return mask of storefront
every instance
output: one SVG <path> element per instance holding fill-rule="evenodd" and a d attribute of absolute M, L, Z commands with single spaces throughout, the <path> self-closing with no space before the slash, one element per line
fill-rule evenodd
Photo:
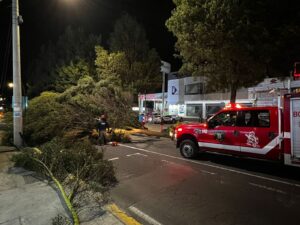
<path fill-rule="evenodd" d="M 139 105 L 139 112 L 142 113 L 151 113 L 156 112 L 160 113 L 162 110 L 162 93 L 151 93 L 149 94 L 142 94 L 138 95 Z M 165 107 L 167 104 L 167 93 L 165 93 Z"/>

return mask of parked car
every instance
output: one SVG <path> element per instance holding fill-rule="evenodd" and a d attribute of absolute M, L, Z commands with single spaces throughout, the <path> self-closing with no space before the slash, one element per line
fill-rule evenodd
<path fill-rule="evenodd" d="M 181 122 L 183 119 L 183 118 L 176 115 L 166 115 L 162 117 L 159 115 L 155 115 L 152 121 L 154 121 L 152 122 L 158 124 L 162 122 L 165 123 L 169 123 L 169 124 L 173 123 L 173 124 L 179 121 Z"/>
<path fill-rule="evenodd" d="M 183 120 L 183 118 L 177 115 L 171 115 L 172 119 L 173 124 L 174 123 L 178 122 L 182 122 Z"/>
<path fill-rule="evenodd" d="M 153 123 L 156 124 L 160 124 L 161 122 L 161 116 L 159 115 L 153 115 L 152 120 Z"/>

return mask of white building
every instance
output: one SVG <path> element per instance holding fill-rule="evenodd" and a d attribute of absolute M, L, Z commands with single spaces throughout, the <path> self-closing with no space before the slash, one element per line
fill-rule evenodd
<path fill-rule="evenodd" d="M 165 114 L 178 115 L 183 117 L 192 119 L 205 120 L 225 106 L 229 102 L 230 96 L 230 92 L 221 93 L 206 93 L 205 88 L 205 81 L 203 77 L 191 77 L 177 78 L 175 73 L 170 73 L 168 80 L 168 89 L 165 95 Z M 293 80 L 290 78 L 286 78 L 283 80 L 276 78 L 266 78 L 264 81 L 253 87 L 247 88 L 240 88 L 237 92 L 236 103 L 249 106 L 254 105 L 277 105 L 277 98 L 278 94 L 284 94 L 290 91 L 299 92 L 300 90 L 300 80 Z M 139 95 L 139 104 L 140 112 L 145 112 L 145 106 L 148 105 L 146 112 L 162 112 L 162 93 L 154 93 L 156 94 Z"/>
<path fill-rule="evenodd" d="M 218 111 L 225 106 L 225 104 L 229 103 L 230 93 L 206 93 L 205 88 L 205 81 L 203 77 L 188 77 L 177 79 L 172 78 L 168 80 L 168 96 L 167 101 L 168 109 L 170 114 L 177 114 L 183 117 L 187 118 L 206 119 Z M 251 105 L 252 103 L 248 98 L 248 90 L 244 88 L 237 91 L 237 103 L 246 104 Z"/>

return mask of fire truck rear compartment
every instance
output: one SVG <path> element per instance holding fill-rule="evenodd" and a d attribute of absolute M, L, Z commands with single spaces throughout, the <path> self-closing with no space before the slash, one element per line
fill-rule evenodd
<path fill-rule="evenodd" d="M 291 137 L 292 157 L 298 159 L 300 159 L 300 98 L 292 98 L 291 101 L 291 124 Z"/>

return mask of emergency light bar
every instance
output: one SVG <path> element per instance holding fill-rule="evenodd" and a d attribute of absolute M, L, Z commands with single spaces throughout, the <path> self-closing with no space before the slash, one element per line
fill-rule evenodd
<path fill-rule="evenodd" d="M 235 103 L 228 103 L 225 107 L 226 109 L 233 108 L 238 108 L 239 109 L 243 107 L 239 104 Z"/>

